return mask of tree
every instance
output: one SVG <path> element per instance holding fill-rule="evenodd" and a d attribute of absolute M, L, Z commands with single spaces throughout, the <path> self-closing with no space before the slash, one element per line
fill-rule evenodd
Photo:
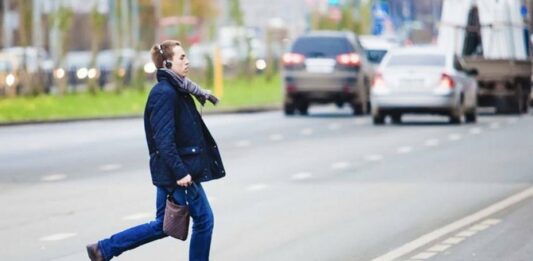
<path fill-rule="evenodd" d="M 91 55 L 90 68 L 96 68 L 96 60 L 98 52 L 99 52 L 101 43 L 105 33 L 104 28 L 106 22 L 106 18 L 104 14 L 100 13 L 95 5 L 92 10 L 90 14 L 90 26 L 93 33 L 93 37 L 91 39 Z M 92 77 L 94 78 L 89 78 L 88 84 L 89 90 L 91 94 L 95 95 L 98 91 L 97 77 Z"/>
<path fill-rule="evenodd" d="M 59 30 L 60 35 L 60 39 L 59 58 L 55 67 L 58 68 L 65 68 L 64 64 L 63 64 L 66 53 L 68 51 L 70 43 L 70 32 L 72 27 L 73 17 L 73 11 L 69 8 L 61 6 L 52 13 L 49 18 L 49 23 L 53 25 L 53 27 Z M 68 77 L 65 71 L 63 77 L 55 77 L 59 92 L 60 95 L 64 95 L 66 93 L 67 79 Z"/>

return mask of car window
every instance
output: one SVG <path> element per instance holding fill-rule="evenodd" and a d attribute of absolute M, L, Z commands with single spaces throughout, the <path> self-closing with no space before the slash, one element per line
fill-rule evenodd
<path fill-rule="evenodd" d="M 387 52 L 387 50 L 368 50 L 368 48 L 365 52 L 369 61 L 376 64 L 379 64 L 382 60 Z"/>
<path fill-rule="evenodd" d="M 324 57 L 325 58 L 334 58 L 340 54 L 353 52 L 354 48 L 346 38 L 342 37 L 310 37 L 302 37 L 296 40 L 291 50 L 293 52 L 302 54 L 307 57 L 316 58 Z"/>
<path fill-rule="evenodd" d="M 396 55 L 392 55 L 385 66 L 391 67 L 410 66 L 419 66 L 440 67 L 444 67 L 445 65 L 446 59 L 444 55 L 419 54 L 400 54 Z"/>

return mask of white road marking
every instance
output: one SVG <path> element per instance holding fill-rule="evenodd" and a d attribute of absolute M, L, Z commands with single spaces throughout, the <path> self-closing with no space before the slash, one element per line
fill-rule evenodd
<path fill-rule="evenodd" d="M 497 219 L 488 219 L 484 221 L 480 224 L 491 225 L 495 225 L 501 223 L 501 220 Z"/>
<path fill-rule="evenodd" d="M 41 181 L 48 182 L 58 181 L 63 180 L 67 178 L 67 175 L 63 174 L 50 174 L 52 175 L 43 176 L 41 179 Z"/>
<path fill-rule="evenodd" d="M 427 251 L 434 252 L 442 252 L 446 250 L 451 247 L 451 245 L 443 244 L 439 244 L 435 245 L 427 250 Z"/>
<path fill-rule="evenodd" d="M 491 123 L 489 127 L 491 129 L 498 129 L 500 128 L 500 124 L 497 122 L 493 122 L 495 123 Z"/>
<path fill-rule="evenodd" d="M 313 134 L 313 129 L 309 128 L 305 128 L 307 129 L 303 129 L 301 132 L 302 135 L 306 135 L 307 136 Z"/>
<path fill-rule="evenodd" d="M 140 212 L 142 213 L 138 213 L 130 215 L 123 217 L 123 220 L 142 220 L 153 217 L 153 215 L 152 213 L 144 212 Z"/>
<path fill-rule="evenodd" d="M 291 179 L 296 180 L 302 180 L 309 179 L 312 175 L 311 173 L 307 172 L 302 172 L 292 175 Z"/>
<path fill-rule="evenodd" d="M 366 161 L 370 161 L 372 162 L 376 161 L 380 161 L 384 159 L 383 155 L 377 154 L 373 154 L 371 155 L 367 155 L 365 158 Z"/>
<path fill-rule="evenodd" d="M 444 241 L 443 240 L 443 244 L 448 244 L 452 245 L 457 244 L 463 241 L 464 241 L 465 238 L 463 237 L 458 237 L 454 236 L 449 238 Z"/>
<path fill-rule="evenodd" d="M 251 185 L 247 187 L 246 188 L 247 191 L 251 191 L 252 192 L 264 190 L 264 189 L 268 188 L 268 185 L 264 184 L 255 184 Z"/>
<path fill-rule="evenodd" d="M 328 128 L 331 130 L 339 130 L 341 127 L 341 125 L 337 123 L 333 123 L 329 124 Z"/>
<path fill-rule="evenodd" d="M 335 162 L 337 163 L 333 163 L 331 166 L 332 169 L 344 169 L 350 166 L 350 163 L 348 162 Z"/>
<path fill-rule="evenodd" d="M 76 233 L 57 233 L 59 234 L 55 234 L 43 237 L 38 240 L 42 241 L 58 241 L 62 240 L 76 236 Z"/>
<path fill-rule="evenodd" d="M 362 119 L 356 119 L 355 121 L 355 125 L 360 125 L 358 126 L 363 125 L 364 125 L 366 124 L 366 120 Z"/>
<path fill-rule="evenodd" d="M 469 133 L 473 135 L 477 135 L 481 133 L 482 133 L 482 129 L 481 128 L 477 128 L 477 127 L 475 128 L 471 128 L 469 132 Z"/>
<path fill-rule="evenodd" d="M 101 165 L 99 168 L 99 170 L 104 171 L 112 171 L 117 170 L 123 167 L 122 166 L 121 164 L 107 164 L 105 165 Z"/>
<path fill-rule="evenodd" d="M 236 148 L 237 147 L 247 147 L 251 145 L 251 142 L 248 140 L 242 140 L 235 143 Z"/>
<path fill-rule="evenodd" d="M 373 259 L 375 261 L 387 261 L 394 260 L 408 254 L 421 247 L 450 233 L 477 222 L 502 210 L 505 209 L 533 196 L 533 186 L 532 186 L 524 190 L 477 212 L 431 232 L 421 236 L 420 237 L 397 248 L 377 258 Z"/>
<path fill-rule="evenodd" d="M 448 135 L 449 140 L 452 141 L 457 141 L 461 139 L 462 139 L 462 135 L 455 133 Z"/>
<path fill-rule="evenodd" d="M 479 231 L 470 230 L 466 230 L 464 231 L 463 231 L 455 235 L 457 237 L 462 237 L 467 238 L 465 237 L 470 237 L 476 234 Z"/>
<path fill-rule="evenodd" d="M 508 119 L 507 122 L 509 124 L 513 124 L 517 123 L 517 119 L 515 118 L 510 118 L 512 119 Z"/>
<path fill-rule="evenodd" d="M 438 253 L 432 252 L 423 252 L 415 256 L 411 257 L 411 259 L 418 260 L 425 260 L 430 258 L 437 254 Z"/>
<path fill-rule="evenodd" d="M 479 224 L 475 225 L 469 228 L 471 229 L 469 230 L 482 231 L 488 228 L 491 225 L 482 224 Z"/>
<path fill-rule="evenodd" d="M 406 154 L 411 152 L 412 151 L 412 147 L 408 146 L 402 146 L 404 147 L 399 147 L 397 150 L 398 153 L 401 154 Z"/>
<path fill-rule="evenodd" d="M 280 141 L 284 139 L 284 136 L 280 134 L 274 134 L 270 135 L 269 139 L 272 141 Z"/>
<path fill-rule="evenodd" d="M 432 147 L 438 146 L 440 143 L 441 142 L 437 139 L 429 139 L 425 141 L 425 146 Z"/>

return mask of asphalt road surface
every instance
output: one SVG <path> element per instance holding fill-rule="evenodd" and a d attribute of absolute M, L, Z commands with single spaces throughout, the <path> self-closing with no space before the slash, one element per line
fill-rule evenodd
<path fill-rule="evenodd" d="M 448 125 L 446 118 L 427 116 L 408 116 L 402 125 L 372 126 L 370 117 L 351 117 L 349 111 L 330 107 L 312 108 L 308 117 L 284 117 L 280 111 L 253 114 L 204 116 L 221 149 L 228 177 L 204 184 L 215 214 L 215 226 L 211 260 L 533 260 L 533 115 L 509 116 L 480 115 L 478 124 Z M 0 128 L 0 260 L 10 261 L 25 260 L 86 260 L 85 245 L 134 225 L 150 221 L 155 213 L 155 190 L 150 181 L 142 119 L 131 119 L 4 127 Z M 115 260 L 187 260 L 188 243 L 166 238 L 125 253 Z"/>

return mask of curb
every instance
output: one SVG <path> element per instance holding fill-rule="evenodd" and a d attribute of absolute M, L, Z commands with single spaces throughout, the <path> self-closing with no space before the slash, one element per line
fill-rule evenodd
<path fill-rule="evenodd" d="M 107 121 L 129 119 L 141 118 L 144 116 L 141 114 L 137 115 L 126 115 L 120 116 L 98 117 L 76 118 L 63 119 L 41 120 L 28 121 L 10 122 L 0 122 L 0 127 L 18 126 L 29 125 L 50 124 L 69 123 L 74 122 L 97 121 Z M 266 107 L 249 107 L 234 109 L 226 109 L 207 111 L 203 111 L 202 114 L 203 116 L 208 115 L 236 114 L 241 114 L 256 113 L 273 111 L 280 110 L 280 106 L 268 106 Z"/>

